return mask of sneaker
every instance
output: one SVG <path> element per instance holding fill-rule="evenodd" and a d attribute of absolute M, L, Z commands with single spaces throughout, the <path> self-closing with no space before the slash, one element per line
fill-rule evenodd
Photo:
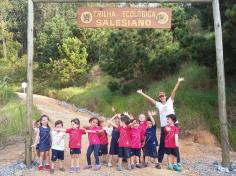
<path fill-rule="evenodd" d="M 148 163 L 143 163 L 143 167 L 146 168 L 144 167 L 148 167 Z"/>
<path fill-rule="evenodd" d="M 92 165 L 88 165 L 83 168 L 85 169 L 91 169 L 92 167 Z"/>
<path fill-rule="evenodd" d="M 132 170 L 131 164 L 128 164 L 127 169 L 128 170 Z"/>
<path fill-rule="evenodd" d="M 97 171 L 101 169 L 101 165 L 95 165 L 95 166 L 94 170 Z"/>
<path fill-rule="evenodd" d="M 65 169 L 63 168 L 59 168 L 60 171 L 65 172 Z"/>
<path fill-rule="evenodd" d="M 123 169 L 121 165 L 118 165 L 117 167 L 117 171 L 123 171 Z"/>
<path fill-rule="evenodd" d="M 143 165 L 140 163 L 135 165 L 137 166 L 135 167 L 139 168 L 143 168 Z"/>
<path fill-rule="evenodd" d="M 160 163 L 156 163 L 155 167 L 158 169 L 161 169 Z"/>
<path fill-rule="evenodd" d="M 40 171 L 44 169 L 45 168 L 41 165 L 39 166 L 38 167 L 39 172 Z"/>
<path fill-rule="evenodd" d="M 50 174 L 54 174 L 55 169 L 54 171 L 54 169 L 50 169 Z"/>
<path fill-rule="evenodd" d="M 69 172 L 72 173 L 76 172 L 75 168 L 73 167 L 71 167 Z"/>
<path fill-rule="evenodd" d="M 47 170 L 50 170 L 50 168 L 51 170 L 50 165 L 46 164 L 48 165 L 45 165 L 45 169 Z"/>
<path fill-rule="evenodd" d="M 75 172 L 79 173 L 80 171 L 80 167 L 78 165 L 75 169 Z"/>
<path fill-rule="evenodd" d="M 108 167 L 112 167 L 112 164 L 110 163 L 107 164 Z"/>
<path fill-rule="evenodd" d="M 168 165 L 168 170 L 173 170 L 173 165 L 171 164 Z"/>
<path fill-rule="evenodd" d="M 135 167 L 136 169 L 135 164 L 131 164 L 131 169 L 135 169 Z"/>
<path fill-rule="evenodd" d="M 178 166 L 181 167 L 182 167 L 182 164 L 181 163 L 177 163 Z"/>
<path fill-rule="evenodd" d="M 173 167 L 174 170 L 178 172 L 181 172 L 182 169 L 180 165 L 179 167 L 177 164 L 174 164 Z"/>
<path fill-rule="evenodd" d="M 38 167 L 40 165 L 39 162 L 36 161 L 35 166 Z"/>

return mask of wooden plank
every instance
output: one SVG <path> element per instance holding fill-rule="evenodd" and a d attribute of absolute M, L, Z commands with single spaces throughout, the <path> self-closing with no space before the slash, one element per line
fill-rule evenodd
<path fill-rule="evenodd" d="M 32 143 L 32 118 L 33 98 L 33 55 L 34 51 L 33 40 L 33 35 L 34 11 L 33 2 L 32 0 L 28 0 L 28 17 L 27 36 L 27 81 L 28 85 L 27 90 L 27 128 L 25 144 L 25 160 L 27 167 L 30 167 L 31 166 L 32 156 L 32 151 L 31 147 Z"/>
<path fill-rule="evenodd" d="M 217 68 L 218 86 L 218 106 L 219 110 L 220 130 L 222 154 L 222 162 L 223 166 L 228 167 L 230 166 L 230 147 L 228 133 L 228 127 L 226 109 L 226 105 L 225 86 L 225 82 L 224 65 L 223 50 L 222 31 L 221 20 L 219 4 L 219 0 L 213 0 L 212 6 L 213 6 L 214 25 L 215 31 L 215 35 L 216 55 Z"/>
<path fill-rule="evenodd" d="M 211 0 L 33 0 L 33 2 L 38 3 L 161 3 L 165 2 L 172 3 L 179 3 L 183 2 L 190 3 L 210 3 L 213 1 Z"/>
<path fill-rule="evenodd" d="M 78 28 L 140 28 L 145 29 L 143 28 L 166 29 L 171 29 L 172 9 L 170 8 L 142 8 L 126 7 L 122 8 L 110 7 L 79 7 L 77 11 L 77 20 Z"/>

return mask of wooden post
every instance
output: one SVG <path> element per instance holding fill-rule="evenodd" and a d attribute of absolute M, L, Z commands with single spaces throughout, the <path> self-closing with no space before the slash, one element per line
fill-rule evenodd
<path fill-rule="evenodd" d="M 230 163 L 230 146 L 229 142 L 227 121 L 226 106 L 225 85 L 224 65 L 223 52 L 222 30 L 221 23 L 220 9 L 219 4 L 219 0 L 213 0 L 212 4 L 213 8 L 214 21 L 215 33 L 216 56 L 217 66 L 218 86 L 218 102 L 219 110 L 220 130 L 220 134 L 222 153 L 222 165 L 226 167 L 229 167 Z"/>
<path fill-rule="evenodd" d="M 33 43 L 33 33 L 34 13 L 33 0 L 28 0 L 28 18 L 27 37 L 27 80 L 28 84 L 27 93 L 27 129 L 25 143 L 25 160 L 27 167 L 30 167 L 32 158 L 32 152 L 31 148 L 32 142 L 32 118 L 33 98 L 33 91 L 32 93 L 33 87 L 33 52 L 34 48 Z"/>

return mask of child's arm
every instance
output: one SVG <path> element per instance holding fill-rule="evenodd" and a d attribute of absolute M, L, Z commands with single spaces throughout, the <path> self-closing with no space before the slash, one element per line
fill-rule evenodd
<path fill-rule="evenodd" d="M 90 128 L 90 126 L 88 124 L 87 126 L 83 126 L 84 129 L 89 130 Z"/>
<path fill-rule="evenodd" d="M 180 82 L 184 81 L 184 78 L 180 77 L 179 77 L 177 82 L 171 94 L 171 98 L 173 101 L 176 95 L 176 92 L 179 86 Z"/>
<path fill-rule="evenodd" d="M 142 89 L 138 90 L 137 89 L 137 93 L 138 93 L 143 96 L 147 99 L 154 105 L 156 105 L 156 101 L 152 98 L 144 93 L 143 93 Z"/>
<path fill-rule="evenodd" d="M 120 115 L 116 114 L 109 120 L 112 121 L 117 117 Z"/>
<path fill-rule="evenodd" d="M 117 114 L 115 107 L 112 107 L 112 112 L 115 114 Z"/>
<path fill-rule="evenodd" d="M 65 132 L 66 132 L 66 129 L 60 128 L 62 129 L 53 128 L 52 131 Z"/>
<path fill-rule="evenodd" d="M 175 134 L 175 143 L 177 147 L 179 147 L 178 134 Z"/>
<path fill-rule="evenodd" d="M 110 120 L 109 122 L 113 127 L 118 128 L 118 124 L 117 126 L 113 121 Z"/>
<path fill-rule="evenodd" d="M 39 140 L 39 128 L 36 133 L 36 137 L 34 141 L 34 142 L 31 147 L 36 147 L 37 144 Z"/>
<path fill-rule="evenodd" d="M 151 120 L 153 125 L 155 125 L 156 124 L 154 119 L 153 116 L 153 115 L 157 115 L 157 112 L 155 111 L 148 111 L 148 114 Z"/>

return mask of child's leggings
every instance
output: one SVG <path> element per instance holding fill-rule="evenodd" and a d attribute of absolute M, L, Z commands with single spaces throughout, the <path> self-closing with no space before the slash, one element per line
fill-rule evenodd
<path fill-rule="evenodd" d="M 99 155 L 100 145 L 99 144 L 95 144 L 93 145 L 89 145 L 89 148 L 88 146 L 86 157 L 87 155 L 87 161 L 88 165 L 91 165 L 91 156 L 92 152 L 94 152 L 94 156 L 96 161 L 96 165 L 99 165 Z"/>

